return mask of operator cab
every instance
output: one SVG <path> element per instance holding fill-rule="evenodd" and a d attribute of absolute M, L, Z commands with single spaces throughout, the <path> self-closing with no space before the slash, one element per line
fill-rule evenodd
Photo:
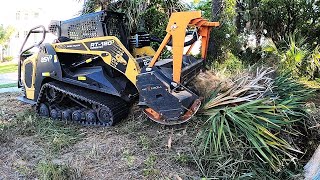
<path fill-rule="evenodd" d="M 127 22 L 126 24 L 125 14 L 121 13 L 114 12 L 108 11 L 101 11 L 84 15 L 71 19 L 63 21 L 51 21 L 49 25 L 49 31 L 58 37 L 59 42 L 64 42 L 74 40 L 78 40 L 97 37 L 110 36 L 116 36 L 127 49 L 128 47 L 128 43 L 129 31 L 126 26 Z"/>

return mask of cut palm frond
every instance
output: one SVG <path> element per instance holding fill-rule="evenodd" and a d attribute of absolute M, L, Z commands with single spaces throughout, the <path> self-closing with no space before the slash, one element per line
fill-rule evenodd
<path fill-rule="evenodd" d="M 305 118 L 306 114 L 301 108 L 302 104 L 313 92 L 299 84 L 292 79 L 290 74 L 283 74 L 278 77 L 274 78 L 273 69 L 267 68 L 257 68 L 255 71 L 251 70 L 241 75 L 243 76 L 238 75 L 233 86 L 229 90 L 223 91 L 218 88 L 212 91 L 212 95 L 208 96 L 201 113 L 205 118 L 204 127 L 196 142 L 200 142 L 200 150 L 204 156 L 219 154 L 232 151 L 233 146 L 240 141 L 246 146 L 253 149 L 253 158 L 268 164 L 273 170 L 278 171 L 285 163 L 296 160 L 297 155 L 302 153 L 299 149 L 287 142 L 285 137 L 280 134 L 293 135 L 299 134 L 295 129 L 296 124 Z"/>
<path fill-rule="evenodd" d="M 257 70 L 252 72 L 246 73 L 237 79 L 235 81 L 232 87 L 228 91 L 221 93 L 214 98 L 209 98 L 203 107 L 204 111 L 215 107 L 222 106 L 226 106 L 228 105 L 233 106 L 240 103 L 247 102 L 258 99 L 263 98 L 265 93 L 271 90 L 271 87 L 273 82 L 271 78 L 272 74 L 274 70 L 270 68 L 257 68 Z M 220 91 L 219 87 L 216 88 Z"/>

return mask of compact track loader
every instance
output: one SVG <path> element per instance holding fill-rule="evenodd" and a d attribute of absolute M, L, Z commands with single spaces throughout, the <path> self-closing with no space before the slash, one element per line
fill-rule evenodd
<path fill-rule="evenodd" d="M 190 119 L 197 111 L 201 104 L 200 97 L 188 88 L 188 83 L 202 70 L 206 56 L 210 29 L 220 24 L 216 22 L 209 22 L 201 17 L 201 11 L 172 13 L 166 30 L 167 34 L 156 51 L 150 47 L 150 41 L 159 41 L 159 38 L 155 38 L 146 33 L 139 33 L 130 36 L 127 28 L 124 14 L 106 11 L 100 11 L 64 21 L 52 21 L 47 31 L 44 26 L 38 26 L 30 30 L 21 48 L 18 76 L 18 86 L 24 90 L 24 96 L 18 98 L 22 101 L 27 102 L 35 105 L 37 111 L 40 115 L 62 120 L 74 121 L 82 124 L 91 125 L 111 126 L 127 116 L 130 108 L 134 102 L 138 101 L 138 105 L 150 119 L 163 124 L 170 125 L 183 123 Z M 42 41 L 28 48 L 24 47 L 29 37 L 32 33 L 42 33 Z M 189 54 L 194 44 L 200 38 L 202 42 L 201 49 L 201 59 L 197 59 Z M 172 46 L 173 59 L 160 59 L 160 54 L 166 46 Z M 58 38 L 52 43 L 43 43 L 47 32 L 52 32 Z M 40 50 L 36 53 L 26 54 L 29 50 L 36 47 Z M 186 35 L 192 36 L 191 40 L 185 42 Z M 187 53 L 183 54 L 183 49 L 189 46 Z"/>

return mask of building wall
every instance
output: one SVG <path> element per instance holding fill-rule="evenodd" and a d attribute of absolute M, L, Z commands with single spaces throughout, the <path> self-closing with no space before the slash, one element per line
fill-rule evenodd
<path fill-rule="evenodd" d="M 11 37 L 8 44 L 9 45 L 5 53 L 8 56 L 18 57 L 20 49 L 30 29 L 38 25 L 43 25 L 47 28 L 48 25 L 50 21 L 43 10 L 43 9 L 39 8 L 35 8 L 33 9 L 30 8 L 26 9 L 18 9 L 12 13 L 10 17 L 11 19 L 10 23 L 9 25 L 13 27 L 15 30 L 14 34 Z M 32 34 L 30 35 L 26 44 L 24 47 L 25 48 L 29 47 L 34 44 L 38 42 L 42 39 L 42 34 L 40 33 L 38 34 Z"/>
<path fill-rule="evenodd" d="M 33 27 L 39 25 L 45 25 L 46 29 L 51 20 L 64 20 L 69 19 L 78 15 L 81 9 L 83 4 L 83 0 L 56 0 L 52 1 L 44 0 L 30 0 L 26 1 L 18 0 L 10 0 L 0 6 L 0 24 L 4 24 L 4 27 L 11 26 L 15 28 L 15 31 L 11 38 L 10 37 L 9 46 L 4 54 L 7 56 L 12 56 L 17 58 L 26 33 Z M 33 44 L 36 41 L 38 41 L 41 35 L 31 35 L 28 43 L 26 46 Z M 45 42 L 52 42 L 55 37 L 51 33 L 47 33 Z"/>

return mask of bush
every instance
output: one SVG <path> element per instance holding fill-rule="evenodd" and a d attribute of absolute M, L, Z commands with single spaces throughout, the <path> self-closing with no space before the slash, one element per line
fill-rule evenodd
<path fill-rule="evenodd" d="M 319 45 L 312 49 L 305 44 L 305 38 L 297 36 L 296 34 L 288 35 L 287 41 L 277 43 L 276 45 L 271 39 L 268 39 L 262 47 L 263 53 L 266 53 L 267 57 L 272 58 L 278 60 L 274 62 L 276 62 L 279 67 L 280 71 L 286 73 L 290 72 L 295 77 L 302 77 L 308 80 L 310 79 L 314 80 L 315 78 L 320 77 L 320 58 Z"/>
<path fill-rule="evenodd" d="M 243 62 L 236 56 L 232 53 L 229 51 L 228 51 L 220 58 L 224 59 L 220 61 L 222 61 L 222 63 L 220 63 L 217 61 L 213 64 L 213 68 L 217 70 L 224 71 L 225 71 L 226 74 L 229 75 L 235 74 L 243 70 L 244 68 Z"/>
<path fill-rule="evenodd" d="M 7 56 L 3 58 L 3 62 L 8 62 L 13 60 L 14 58 L 11 56 Z"/>

